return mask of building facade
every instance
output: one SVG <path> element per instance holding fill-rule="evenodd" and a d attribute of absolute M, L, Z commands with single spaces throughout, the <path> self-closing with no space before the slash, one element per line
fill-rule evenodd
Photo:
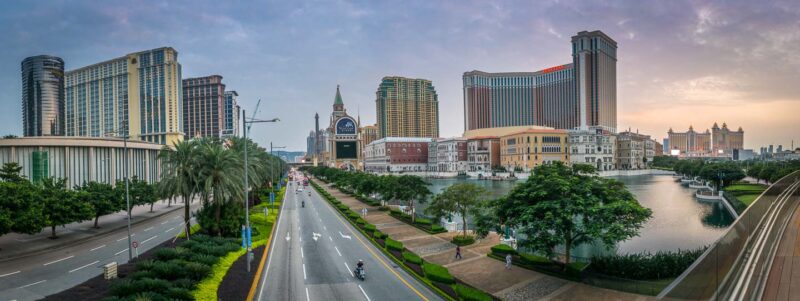
<path fill-rule="evenodd" d="M 616 132 L 616 42 L 611 39 L 600 31 L 587 32 L 583 31 L 572 37 L 572 49 L 573 63 L 556 66 L 535 72 L 491 73 L 476 71 L 467 72 L 463 74 L 465 131 L 487 128 L 517 126 L 541 126 L 565 129 L 599 127 L 611 132 Z"/>
<path fill-rule="evenodd" d="M 437 138 L 439 134 L 438 99 L 435 89 L 430 80 L 409 78 L 392 76 L 393 77 L 384 77 L 376 92 L 376 110 L 378 134 L 378 138 L 391 137 L 420 137 Z"/>
<path fill-rule="evenodd" d="M 161 169 L 158 154 L 163 145 L 138 141 L 128 141 L 127 145 L 128 153 L 124 152 L 124 143 L 122 139 L 116 139 L 81 137 L 28 137 L 24 138 L 0 139 L 0 164 L 14 162 L 23 167 L 21 175 L 33 181 L 50 177 L 65 178 L 69 188 L 92 181 L 114 185 L 116 181 L 125 179 L 125 160 L 128 159 L 129 175 L 151 183 L 159 182 Z"/>
<path fill-rule="evenodd" d="M 500 156 L 501 166 L 510 171 L 516 171 L 529 172 L 535 167 L 541 164 L 549 162 L 558 161 L 570 163 L 568 136 L 567 130 L 553 129 L 531 129 L 506 135 L 500 137 Z"/>
<path fill-rule="evenodd" d="M 378 173 L 413 172 L 422 172 L 426 171 L 428 162 L 429 145 L 433 138 L 405 137 L 387 137 L 372 142 L 366 145 L 364 153 L 364 167 L 365 171 Z"/>
<path fill-rule="evenodd" d="M 222 82 L 222 76 L 218 75 L 211 75 L 211 76 L 183 79 L 183 125 L 186 138 L 201 137 L 220 137 L 225 126 L 225 86 Z"/>
<path fill-rule="evenodd" d="M 570 152 L 570 163 L 578 163 L 591 165 L 599 171 L 616 170 L 616 160 L 615 155 L 617 150 L 616 139 L 616 135 L 599 127 L 582 130 L 578 129 L 574 130 L 568 130 Z"/>
<path fill-rule="evenodd" d="M 707 130 L 704 132 L 696 132 L 691 125 L 687 132 L 675 132 L 670 128 L 668 131 L 668 136 L 671 152 L 687 156 L 703 156 L 709 154 L 711 151 L 711 133 Z"/>
<path fill-rule="evenodd" d="M 712 149 L 715 154 L 720 155 L 725 155 L 729 156 L 732 155 L 734 149 L 742 150 L 744 148 L 743 144 L 744 140 L 744 131 L 740 126 L 736 132 L 728 129 L 727 125 L 724 121 L 721 128 L 715 122 L 711 129 L 712 139 Z"/>
<path fill-rule="evenodd" d="M 441 138 L 436 140 L 436 158 L 435 163 L 429 160 L 428 164 L 432 167 L 432 171 L 439 172 L 455 172 L 459 173 L 466 172 L 468 168 L 467 147 L 467 139 L 462 137 L 453 137 L 451 138 Z"/>
<path fill-rule="evenodd" d="M 24 59 L 21 64 L 22 90 L 22 108 L 23 136 L 64 136 L 64 102 L 65 96 L 64 61 L 58 57 L 46 55 L 39 55 Z"/>
<path fill-rule="evenodd" d="M 224 104 L 224 127 L 222 131 L 223 135 L 230 136 L 239 136 L 240 114 L 241 110 L 238 104 L 238 93 L 235 91 L 225 91 L 224 96 L 225 99 Z"/>
<path fill-rule="evenodd" d="M 475 172 L 486 172 L 496 170 L 500 165 L 500 139 L 496 136 L 480 136 L 467 139 L 467 153 L 468 171 Z"/>
<path fill-rule="evenodd" d="M 359 125 L 356 119 L 347 114 L 341 95 L 338 84 L 333 106 L 333 110 L 330 117 L 330 124 L 326 131 L 328 136 L 326 142 L 328 151 L 324 153 L 324 161 L 327 166 L 347 170 L 363 170 L 363 162 L 361 158 Z"/>
<path fill-rule="evenodd" d="M 617 151 L 616 153 L 617 169 L 623 170 L 642 169 L 647 168 L 647 164 L 652 161 L 652 155 L 648 159 L 648 150 L 647 146 L 649 141 L 650 147 L 649 151 L 653 152 L 652 147 L 654 147 L 650 136 L 631 132 L 630 130 L 617 134 Z"/>
<path fill-rule="evenodd" d="M 183 139 L 182 79 L 181 68 L 177 58 L 178 54 L 173 48 L 165 47 L 135 53 L 66 72 L 65 77 L 65 136 L 101 137 L 112 132 L 118 135 L 128 135 L 133 139 L 162 144 L 171 144 Z"/>

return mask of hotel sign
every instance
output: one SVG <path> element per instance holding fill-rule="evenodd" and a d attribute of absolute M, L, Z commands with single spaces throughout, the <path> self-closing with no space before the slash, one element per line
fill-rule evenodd
<path fill-rule="evenodd" d="M 543 73 L 549 73 L 565 69 L 567 65 L 558 65 L 560 66 L 556 66 L 548 68 L 542 70 Z"/>
<path fill-rule="evenodd" d="M 336 135 L 356 135 L 356 131 L 357 131 L 355 122 L 352 118 L 348 117 L 343 117 L 336 122 L 335 131 Z"/>

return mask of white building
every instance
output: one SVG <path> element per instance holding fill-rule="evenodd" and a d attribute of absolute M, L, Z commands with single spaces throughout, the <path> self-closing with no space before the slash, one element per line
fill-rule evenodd
<path fill-rule="evenodd" d="M 616 170 L 616 161 L 615 157 L 616 147 L 616 137 L 613 133 L 597 128 L 591 128 L 587 129 L 569 130 L 570 163 L 579 163 L 592 165 L 599 171 Z"/>
<path fill-rule="evenodd" d="M 454 137 L 452 138 L 444 138 L 436 140 L 436 152 L 435 171 L 440 172 L 466 172 L 468 168 L 467 147 L 467 138 L 461 137 Z M 429 160 L 429 165 L 432 165 Z"/>
<path fill-rule="evenodd" d="M 364 165 L 365 171 L 378 173 L 391 172 L 423 172 L 427 169 L 429 150 L 429 145 L 433 139 L 432 138 L 412 137 L 388 137 L 376 140 L 364 146 Z"/>

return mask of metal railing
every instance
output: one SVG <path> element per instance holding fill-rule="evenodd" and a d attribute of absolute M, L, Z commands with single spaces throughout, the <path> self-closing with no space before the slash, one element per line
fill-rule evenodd
<path fill-rule="evenodd" d="M 800 187 L 800 171 L 796 171 L 776 182 L 761 194 L 739 217 L 722 236 L 681 275 L 661 292 L 657 297 L 669 300 L 753 300 L 760 297 L 772 258 L 784 229 L 796 208 L 798 187 Z"/>

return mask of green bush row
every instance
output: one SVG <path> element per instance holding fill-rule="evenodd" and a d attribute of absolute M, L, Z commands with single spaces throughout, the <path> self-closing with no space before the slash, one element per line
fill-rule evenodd
<path fill-rule="evenodd" d="M 403 251 L 404 249 L 403 243 L 390 238 L 386 238 L 385 243 L 385 245 L 388 250 Z"/>
<path fill-rule="evenodd" d="M 425 262 L 422 266 L 425 277 L 433 281 L 446 284 L 455 284 L 455 279 L 449 272 L 446 268 L 440 265 L 433 264 L 431 263 Z"/>
<path fill-rule="evenodd" d="M 420 265 L 424 262 L 423 261 L 421 257 L 414 253 L 407 251 L 405 251 L 402 253 L 404 261 L 415 264 Z"/>
<path fill-rule="evenodd" d="M 453 287 L 460 300 L 465 301 L 493 301 L 493 299 L 490 295 L 483 292 L 483 291 L 459 284 L 453 285 Z"/>
<path fill-rule="evenodd" d="M 692 250 L 660 251 L 654 254 L 650 253 L 643 253 L 619 255 L 596 257 L 592 259 L 591 271 L 606 275 L 622 278 L 641 280 L 651 280 L 678 277 L 684 271 L 707 249 L 704 247 Z"/>
<path fill-rule="evenodd" d="M 472 244 L 476 241 L 475 240 L 474 236 L 456 236 L 450 241 L 454 244 L 460 246 L 464 246 Z"/>
<path fill-rule="evenodd" d="M 516 255 L 517 251 L 510 246 L 508 245 L 503 244 L 499 244 L 492 247 L 491 248 L 491 252 L 496 255 L 503 257 L 507 255 L 507 254 Z"/>

